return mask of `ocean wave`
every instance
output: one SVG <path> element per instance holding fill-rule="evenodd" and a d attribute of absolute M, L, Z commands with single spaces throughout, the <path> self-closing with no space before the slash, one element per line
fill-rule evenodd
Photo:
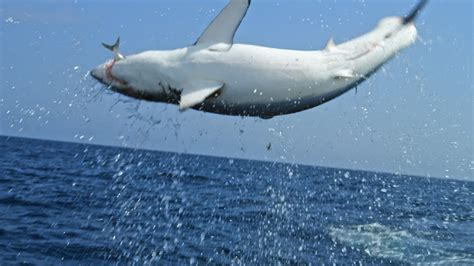
<path fill-rule="evenodd" d="M 474 255 L 461 250 L 452 250 L 441 241 L 440 242 L 419 237 L 409 231 L 402 229 L 394 229 L 378 223 L 367 224 L 341 227 L 329 227 L 329 234 L 334 241 L 344 245 L 348 245 L 352 249 L 362 252 L 372 257 L 380 258 L 407 263 L 438 265 L 465 264 L 474 265 Z"/>
<path fill-rule="evenodd" d="M 474 182 L 468 182 L 375 174 L 373 173 L 229 159 L 121 149 L 29 140 L 10 140 L 4 153 L 6 157 L 0 164 L 0 264 L 131 264 L 308 264 L 312 263 L 344 265 L 357 263 L 372 265 L 417 263 L 440 264 L 474 264 L 474 223 L 473 200 Z M 41 159 L 23 160 L 31 150 L 42 153 Z"/>
<path fill-rule="evenodd" d="M 23 206 L 32 207 L 49 208 L 52 206 L 38 202 L 35 202 L 20 198 L 21 197 L 11 196 L 8 196 L 0 198 L 0 205 L 15 206 Z"/>

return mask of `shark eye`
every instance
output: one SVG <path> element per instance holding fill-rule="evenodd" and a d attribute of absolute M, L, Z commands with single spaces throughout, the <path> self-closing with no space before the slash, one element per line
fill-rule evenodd
<path fill-rule="evenodd" d="M 392 33 L 387 33 L 389 34 L 386 34 L 384 38 L 387 39 L 391 37 L 392 37 Z"/>

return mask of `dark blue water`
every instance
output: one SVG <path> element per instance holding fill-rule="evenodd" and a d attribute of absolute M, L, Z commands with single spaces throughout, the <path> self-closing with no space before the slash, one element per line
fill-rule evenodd
<path fill-rule="evenodd" d="M 350 264 L 415 263 L 474 264 L 474 182 L 457 181 L 302 166 L 227 159 L 64 143 L 0 137 L 0 264 L 23 262 L 41 264 L 69 263 L 74 264 L 193 264 L 216 263 L 268 264 L 283 263 L 327 263 Z"/>

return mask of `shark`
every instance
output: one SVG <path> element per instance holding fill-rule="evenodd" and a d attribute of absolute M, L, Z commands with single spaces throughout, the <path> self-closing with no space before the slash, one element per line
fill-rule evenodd
<path fill-rule="evenodd" d="M 113 58 L 91 70 L 90 75 L 113 91 L 136 99 L 177 105 L 182 112 L 189 109 L 224 115 L 268 118 L 300 112 L 323 104 L 345 93 L 366 80 L 384 64 L 404 49 L 414 44 L 417 38 L 416 18 L 429 0 L 420 0 L 408 15 L 382 18 L 374 29 L 360 36 L 343 43 L 337 44 L 331 38 L 323 49 L 315 51 L 292 50 L 234 43 L 234 37 L 251 4 L 251 0 L 231 0 L 209 25 L 193 45 L 173 50 L 152 50 L 125 56 L 119 52 L 120 36 L 113 45 L 103 44 L 103 46 L 113 52 Z"/>

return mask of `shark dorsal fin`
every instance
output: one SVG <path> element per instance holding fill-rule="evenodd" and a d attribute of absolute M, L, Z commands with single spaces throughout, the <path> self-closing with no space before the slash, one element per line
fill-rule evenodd
<path fill-rule="evenodd" d="M 202 34 L 196 42 L 195 45 L 206 45 L 210 50 L 217 51 L 224 51 L 228 50 L 232 47 L 234 35 L 246 14 L 252 0 L 231 0 L 227 5 L 211 23 Z"/>

